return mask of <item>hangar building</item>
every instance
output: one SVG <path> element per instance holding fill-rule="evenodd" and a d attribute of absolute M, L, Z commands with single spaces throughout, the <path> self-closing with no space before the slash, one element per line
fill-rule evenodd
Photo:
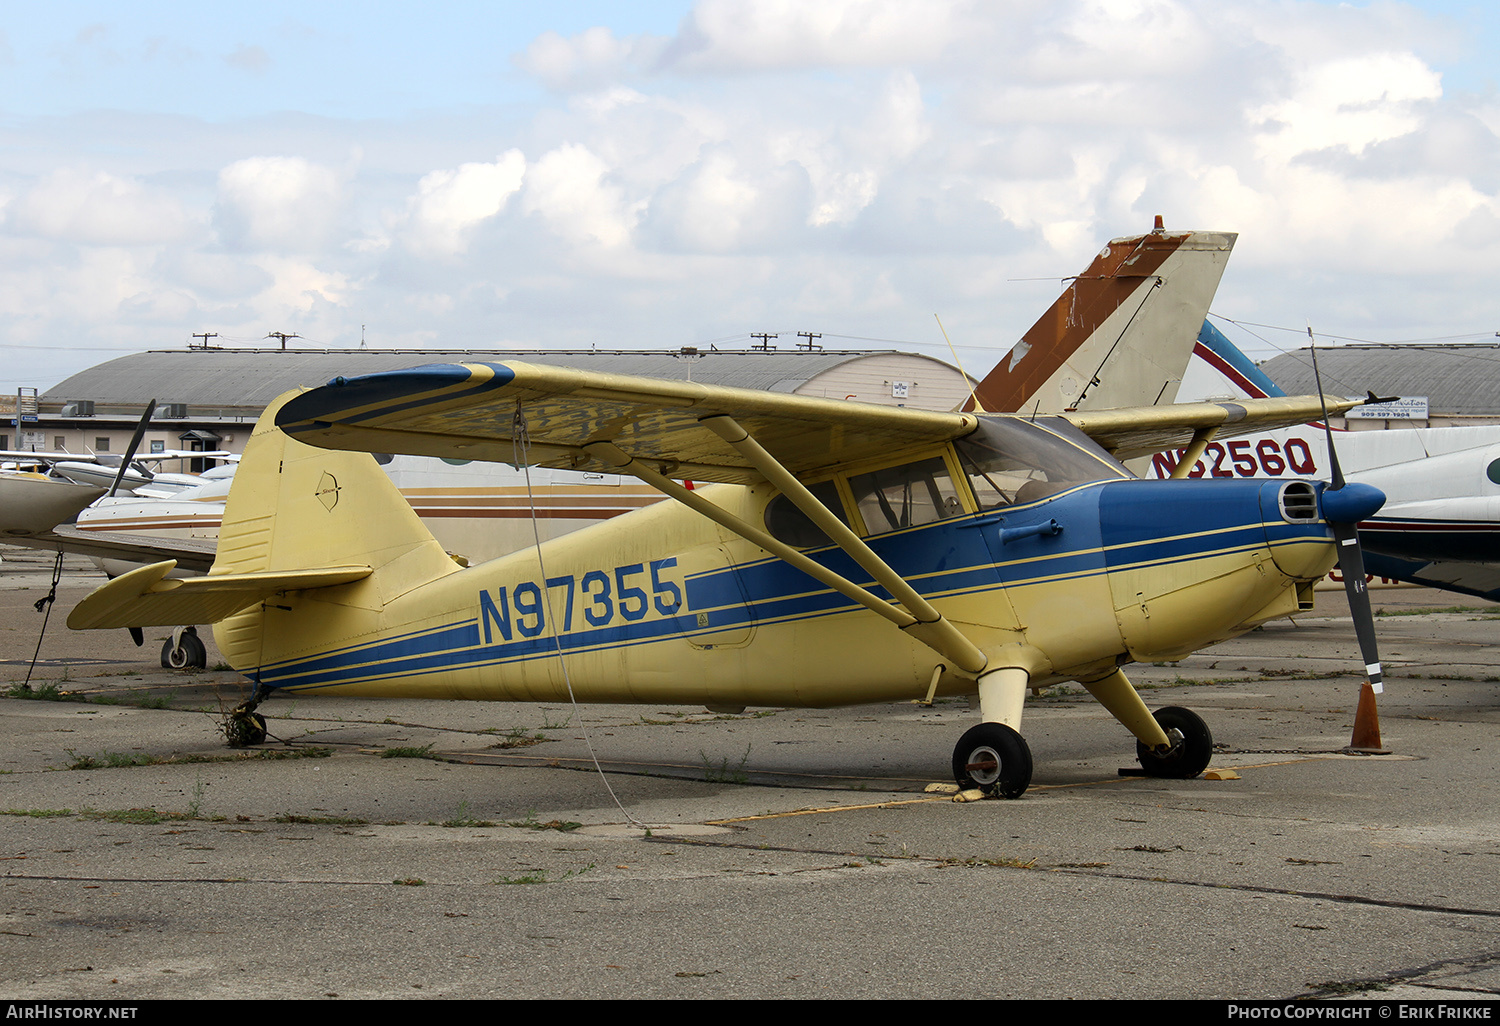
<path fill-rule="evenodd" d="M 1405 343 L 1397 344 L 1354 344 L 1318 349 L 1317 358 L 1325 393 L 1354 396 L 1372 391 L 1381 396 L 1401 396 L 1407 401 L 1381 413 L 1373 407 L 1349 418 L 1348 427 L 1358 429 L 1484 425 L 1500 423 L 1500 344 L 1480 343 L 1429 344 Z M 1259 368 L 1288 394 L 1310 394 L 1316 391 L 1310 351 L 1303 349 L 1283 354 L 1261 364 Z M 1344 426 L 1337 417 L 1333 419 L 1336 426 Z"/>

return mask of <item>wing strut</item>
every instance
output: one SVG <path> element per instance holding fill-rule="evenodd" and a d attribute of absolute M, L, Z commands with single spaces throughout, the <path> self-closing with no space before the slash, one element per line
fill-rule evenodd
<path fill-rule="evenodd" d="M 977 673 L 986 667 L 988 658 L 844 525 L 729 416 L 712 416 L 701 421 L 745 456 L 771 483 L 784 493 L 910 612 L 903 611 L 867 589 L 856 584 L 645 465 L 607 441 L 584 445 L 584 449 L 619 471 L 629 473 L 717 523 L 882 616 L 966 672 Z"/>
<path fill-rule="evenodd" d="M 1190 443 L 1184 452 L 1170 476 L 1171 479 L 1186 479 L 1192 469 L 1202 457 L 1209 443 L 1217 433 L 1218 425 L 1196 429 Z"/>

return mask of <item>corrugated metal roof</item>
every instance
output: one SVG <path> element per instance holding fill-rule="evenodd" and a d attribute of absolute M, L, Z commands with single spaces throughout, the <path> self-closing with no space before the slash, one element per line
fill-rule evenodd
<path fill-rule="evenodd" d="M 1500 344 L 1412 344 L 1346 345 L 1316 351 L 1325 393 L 1359 395 L 1371 390 L 1382 396 L 1427 396 L 1432 415 L 1500 416 Z M 1316 392 L 1310 350 L 1303 349 L 1276 357 L 1260 365 L 1262 370 L 1290 395 Z"/>
<path fill-rule="evenodd" d="M 896 351 L 701 351 L 695 359 L 674 351 L 559 351 L 227 350 L 149 351 L 117 358 L 69 377 L 42 395 L 47 404 L 89 399 L 103 406 L 142 405 L 151 398 L 203 408 L 262 408 L 291 387 L 320 385 L 337 376 L 353 376 L 437 363 L 512 360 L 577 367 L 604 372 L 703 382 L 743 388 L 790 392 L 815 376 L 842 364 Z M 918 354 L 899 354 L 946 368 L 947 364 Z"/>

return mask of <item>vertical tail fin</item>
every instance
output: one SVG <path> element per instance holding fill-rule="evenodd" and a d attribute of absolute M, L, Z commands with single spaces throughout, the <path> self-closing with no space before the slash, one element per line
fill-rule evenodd
<path fill-rule="evenodd" d="M 358 562 L 372 566 L 377 571 L 398 565 L 411 568 L 399 577 L 419 583 L 450 572 L 456 567 L 370 454 L 316 448 L 293 440 L 274 425 L 274 416 L 291 393 L 267 407 L 249 439 L 224 511 L 217 556 L 211 574 L 262 572 Z"/>
<path fill-rule="evenodd" d="M 294 393 L 288 393 L 266 408 L 248 442 L 225 507 L 215 563 L 208 576 L 250 574 L 352 564 L 368 565 L 373 572 L 366 578 L 333 591 L 316 592 L 318 601 L 340 605 L 350 612 L 345 629 L 355 629 L 362 612 L 375 614 L 396 597 L 459 569 L 369 454 L 314 448 L 292 439 L 274 425 L 276 413 Z M 232 664 L 240 668 L 261 664 L 267 657 L 264 605 L 253 607 L 220 622 L 215 628 L 216 642 Z M 294 644 L 304 625 L 278 627 L 279 648 Z"/>
<path fill-rule="evenodd" d="M 1196 363 L 1202 365 L 1205 381 L 1197 382 L 1198 394 L 1189 394 L 1189 400 L 1227 395 L 1251 398 L 1263 398 L 1287 395 L 1262 370 L 1253 363 L 1221 332 L 1209 322 L 1205 321 L 1199 334 L 1193 352 Z"/>
<path fill-rule="evenodd" d="M 1237 236 L 1228 232 L 1155 233 L 1112 240 L 975 389 L 980 407 L 989 412 L 1025 412 L 1035 408 L 1052 412 L 1172 403 Z M 972 397 L 961 409 L 971 411 L 975 406 Z"/>

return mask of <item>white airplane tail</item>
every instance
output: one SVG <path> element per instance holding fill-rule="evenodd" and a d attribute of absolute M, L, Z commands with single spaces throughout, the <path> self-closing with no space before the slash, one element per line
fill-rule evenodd
<path fill-rule="evenodd" d="M 1112 240 L 975 389 L 980 408 L 990 412 L 1068 412 L 1173 403 L 1237 235 L 1215 232 L 1168 233 L 1159 229 L 1149 234 Z M 960 409 L 973 411 L 972 398 Z"/>

